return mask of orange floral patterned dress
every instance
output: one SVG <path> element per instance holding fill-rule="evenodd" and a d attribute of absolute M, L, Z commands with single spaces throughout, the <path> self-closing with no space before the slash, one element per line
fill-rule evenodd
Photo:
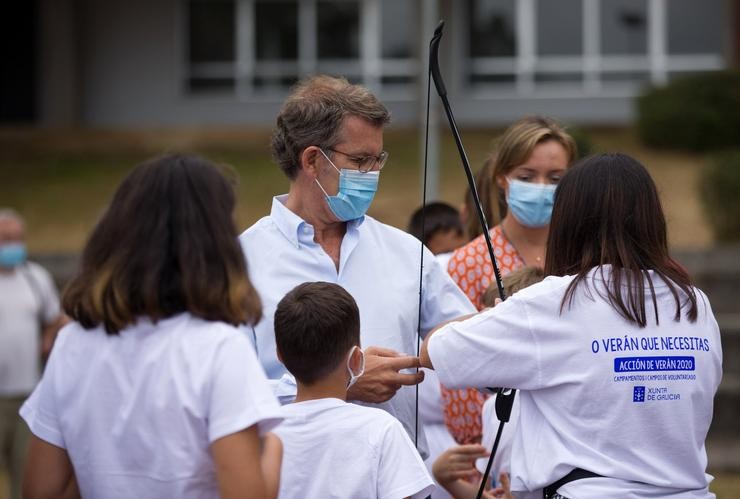
<path fill-rule="evenodd" d="M 475 239 L 455 251 L 448 264 L 448 271 L 452 278 L 479 310 L 482 308 L 481 299 L 484 293 L 491 283 L 495 283 L 495 278 L 484 235 L 482 234 Z M 487 397 L 474 388 L 462 389 L 449 389 L 441 387 L 443 401 L 445 422 L 452 435 L 459 444 L 480 443 L 482 434 L 482 406 Z M 502 276 L 507 274 L 524 266 L 524 262 L 513 246 L 506 238 L 500 226 L 490 229 L 491 240 L 498 266 Z"/>

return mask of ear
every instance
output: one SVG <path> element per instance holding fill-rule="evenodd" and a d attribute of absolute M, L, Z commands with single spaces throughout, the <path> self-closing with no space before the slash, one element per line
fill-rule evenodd
<path fill-rule="evenodd" d="M 466 223 L 469 215 L 468 211 L 467 206 L 464 202 L 460 206 L 458 211 L 459 211 L 461 221 L 464 225 Z"/>
<path fill-rule="evenodd" d="M 319 167 L 318 162 L 323 156 L 320 150 L 317 146 L 309 146 L 304 149 L 300 156 L 300 169 L 314 180 L 318 175 L 318 169 Z"/>
<path fill-rule="evenodd" d="M 361 350 L 359 344 L 357 348 L 353 350 L 349 360 L 349 364 L 353 372 L 358 372 L 362 364 L 363 357 L 364 355 Z"/>
<path fill-rule="evenodd" d="M 283 365 L 284 363 L 280 349 L 276 347 L 276 352 L 277 358 Z"/>
<path fill-rule="evenodd" d="M 498 175 L 496 178 L 496 184 L 501 190 L 505 190 L 508 186 L 508 182 L 505 176 L 503 175 Z"/>

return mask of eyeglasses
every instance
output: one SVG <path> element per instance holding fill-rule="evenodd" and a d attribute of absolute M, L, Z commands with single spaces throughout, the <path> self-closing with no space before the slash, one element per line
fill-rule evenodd
<path fill-rule="evenodd" d="M 380 155 L 374 156 L 375 155 L 361 156 L 353 155 L 331 148 L 325 148 L 329 151 L 340 154 L 348 158 L 356 165 L 358 170 L 363 173 L 371 171 L 380 171 L 384 167 L 389 155 L 387 151 L 381 151 Z"/>

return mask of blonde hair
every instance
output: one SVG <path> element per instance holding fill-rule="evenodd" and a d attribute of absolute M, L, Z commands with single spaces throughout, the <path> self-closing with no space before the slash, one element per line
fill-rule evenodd
<path fill-rule="evenodd" d="M 532 266 L 527 266 L 516 270 L 508 274 L 502 278 L 502 283 L 506 292 L 510 296 L 527 287 L 537 283 L 543 280 L 545 276 L 543 268 Z M 495 299 L 499 297 L 497 285 L 494 281 L 485 291 L 481 299 L 482 306 L 491 307 L 495 305 Z"/>
<path fill-rule="evenodd" d="M 568 154 L 568 165 L 577 158 L 577 147 L 575 141 L 565 130 L 562 126 L 552 119 L 541 116 L 530 116 L 522 119 L 510 126 L 499 140 L 489 159 L 493 162 L 492 180 L 498 191 L 498 203 L 491 201 L 491 208 L 493 213 L 492 220 L 489 220 L 489 226 L 498 225 L 506 214 L 507 206 L 503 191 L 496 183 L 496 179 L 509 173 L 517 166 L 525 163 L 532 154 L 535 147 L 544 142 L 552 140 L 562 145 Z"/>

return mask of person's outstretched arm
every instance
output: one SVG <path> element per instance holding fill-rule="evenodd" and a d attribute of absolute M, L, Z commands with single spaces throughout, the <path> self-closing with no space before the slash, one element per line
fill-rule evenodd
<path fill-rule="evenodd" d="M 280 462 L 282 458 L 282 445 L 277 437 L 272 436 L 265 439 L 264 448 L 256 424 L 246 429 L 215 440 L 211 445 L 211 449 L 215 464 L 220 498 L 225 499 L 258 499 L 265 498 L 274 499 L 277 495 L 279 483 Z"/>

